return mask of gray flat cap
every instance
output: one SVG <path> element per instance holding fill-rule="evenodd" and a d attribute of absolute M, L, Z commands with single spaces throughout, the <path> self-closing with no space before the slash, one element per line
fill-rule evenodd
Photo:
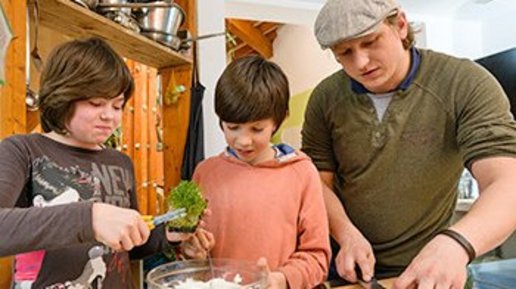
<path fill-rule="evenodd" d="M 315 35 L 321 47 L 324 49 L 328 48 L 342 41 L 357 38 L 368 34 L 374 32 L 385 19 L 399 9 L 399 4 L 394 0 L 328 0 L 322 8 L 317 17 L 315 24 Z"/>

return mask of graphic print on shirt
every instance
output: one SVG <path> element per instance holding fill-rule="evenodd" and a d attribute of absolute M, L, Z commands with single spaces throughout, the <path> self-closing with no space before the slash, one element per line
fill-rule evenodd
<path fill-rule="evenodd" d="M 83 171 L 77 166 L 65 168 L 52 161 L 48 157 L 44 156 L 34 160 L 33 164 L 32 179 L 33 194 L 32 198 L 35 206 L 43 206 L 64 204 L 84 200 L 95 200 L 96 196 L 101 200 L 99 180 L 88 173 Z"/>
<path fill-rule="evenodd" d="M 91 172 L 84 171 L 79 166 L 63 167 L 44 156 L 34 160 L 32 168 L 33 205 L 39 207 L 46 207 L 82 201 L 100 201 L 123 207 L 130 207 L 129 191 L 132 187 L 131 175 L 128 170 L 118 166 L 92 163 Z M 81 274 L 74 280 L 62 282 L 49 286 L 45 288 L 72 288 L 77 289 L 102 288 L 102 283 L 108 271 L 106 263 L 103 258 L 104 254 L 108 253 L 105 247 L 96 245 L 90 248 L 87 253 L 89 258 L 84 267 Z M 125 268 L 116 268 L 119 274 L 125 272 Z"/>

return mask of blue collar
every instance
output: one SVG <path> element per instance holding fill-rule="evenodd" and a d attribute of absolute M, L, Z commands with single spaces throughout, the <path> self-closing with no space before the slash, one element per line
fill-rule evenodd
<path fill-rule="evenodd" d="M 290 146 L 286 144 L 280 143 L 282 144 L 276 144 L 272 146 L 273 148 L 276 152 L 275 158 L 278 159 L 287 155 L 289 155 L 295 153 L 295 149 Z M 236 153 L 233 149 L 228 146 L 227 148 L 226 146 L 226 153 L 238 159 L 239 159 Z"/>
<path fill-rule="evenodd" d="M 411 47 L 411 66 L 408 75 L 398 87 L 397 89 L 406 90 L 410 85 L 414 79 L 419 67 L 421 60 L 420 54 L 415 47 Z M 371 92 L 360 83 L 351 78 L 350 77 L 351 83 L 351 87 L 354 92 L 360 94 L 369 93 Z"/>

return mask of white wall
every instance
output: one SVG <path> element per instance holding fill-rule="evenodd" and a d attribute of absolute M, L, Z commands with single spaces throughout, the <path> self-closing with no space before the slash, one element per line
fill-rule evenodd
<path fill-rule="evenodd" d="M 477 21 L 454 19 L 450 17 L 430 17 L 418 14 L 407 13 L 409 21 L 416 21 L 424 23 L 425 27 L 426 48 L 460 57 L 465 57 L 475 59 L 484 55 L 483 48 L 483 38 L 482 23 Z"/>
<path fill-rule="evenodd" d="M 227 18 L 232 18 L 247 19 L 281 23 L 298 24 L 302 24 L 309 25 L 315 21 L 315 17 L 322 6 L 322 4 L 292 0 L 283 0 L 279 1 L 273 0 L 225 0 L 225 14 Z"/>
<path fill-rule="evenodd" d="M 515 31 L 516 25 L 516 15 L 499 15 L 499 17 L 488 18 L 484 21 L 483 30 L 484 39 L 483 39 L 485 55 L 493 54 L 507 49 L 516 47 L 516 35 Z"/>
<path fill-rule="evenodd" d="M 291 94 L 296 94 L 314 86 L 321 80 L 332 72 L 341 69 L 330 50 L 322 51 L 313 34 L 313 29 L 304 25 L 284 25 L 277 31 L 278 35 L 273 45 L 274 51 L 274 55 L 270 60 L 275 62 L 282 68 L 289 79 Z"/>
<path fill-rule="evenodd" d="M 217 154 L 222 151 L 225 146 L 225 142 L 218 124 L 218 119 L 214 111 L 213 97 L 216 82 L 226 65 L 225 37 L 217 37 L 199 41 L 199 78 L 201 82 L 206 88 L 203 104 L 205 154 L 207 157 Z M 198 34 L 203 35 L 220 32 L 225 30 L 224 17 L 224 0 L 198 0 Z"/>

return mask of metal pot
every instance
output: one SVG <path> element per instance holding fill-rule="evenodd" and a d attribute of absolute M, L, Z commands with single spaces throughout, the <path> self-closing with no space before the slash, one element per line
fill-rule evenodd
<path fill-rule="evenodd" d="M 72 0 L 76 3 L 80 4 L 82 6 L 91 10 L 95 10 L 96 5 L 97 7 L 98 1 L 99 0 Z"/>
<path fill-rule="evenodd" d="M 161 33 L 162 32 L 148 31 L 142 31 L 141 34 L 156 41 L 177 51 L 180 49 L 182 43 L 180 38 L 174 35 Z"/>
<path fill-rule="evenodd" d="M 170 5 L 170 7 L 151 7 L 141 8 L 140 12 L 135 14 L 142 30 L 152 32 L 158 32 L 164 34 L 172 35 L 176 35 L 179 28 L 184 21 L 185 13 L 182 8 L 178 5 L 174 3 L 169 3 L 161 1 L 153 3 L 158 4 Z"/>
<path fill-rule="evenodd" d="M 98 1 L 97 11 L 102 14 L 104 14 L 110 12 L 117 12 L 119 11 L 127 15 L 131 15 L 131 8 L 123 7 L 116 7 L 116 5 L 127 4 L 133 2 L 129 0 L 98 0 L 99 2 Z M 110 8 L 109 5 L 114 5 Z"/>

